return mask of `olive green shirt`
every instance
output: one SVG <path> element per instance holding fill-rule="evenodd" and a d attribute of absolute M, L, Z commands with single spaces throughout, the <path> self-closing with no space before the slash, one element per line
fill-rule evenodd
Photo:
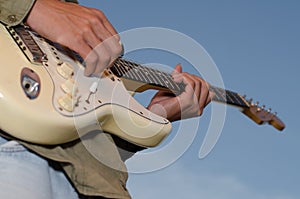
<path fill-rule="evenodd" d="M 0 20 L 4 23 L 13 26 L 21 23 L 25 18 L 29 12 L 35 1 L 36 0 L 0 0 Z"/>
<path fill-rule="evenodd" d="M 126 168 L 124 161 L 140 148 L 110 135 L 99 131 L 100 132 L 92 132 L 84 138 L 86 141 L 77 140 L 66 144 L 55 146 L 43 146 L 29 143 L 19 140 L 18 141 L 30 150 L 39 155 L 53 162 L 58 163 L 79 193 L 89 196 L 100 196 L 108 198 L 114 198 L 127 199 L 131 198 L 126 188 L 127 175 Z M 34 4 L 35 0 L 0 0 L 0 21 L 7 25 L 14 26 L 23 22 Z M 7 133 L 0 131 L 0 135 L 8 139 L 16 139 L 12 137 Z M 75 0 L 69 0 L 69 2 L 78 2 Z M 127 149 L 123 151 L 120 147 Z"/>

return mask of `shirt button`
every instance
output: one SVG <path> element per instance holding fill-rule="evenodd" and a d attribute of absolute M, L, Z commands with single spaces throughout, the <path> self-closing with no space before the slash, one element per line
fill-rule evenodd
<path fill-rule="evenodd" d="M 9 22 L 9 23 L 13 23 L 17 21 L 17 19 L 16 15 L 9 15 L 7 18 Z"/>

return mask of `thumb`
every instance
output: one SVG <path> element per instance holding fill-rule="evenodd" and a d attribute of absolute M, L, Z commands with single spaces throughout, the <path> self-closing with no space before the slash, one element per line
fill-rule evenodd
<path fill-rule="evenodd" d="M 177 64 L 175 67 L 173 72 L 171 73 L 174 75 L 180 73 L 182 73 L 182 68 L 181 64 Z"/>

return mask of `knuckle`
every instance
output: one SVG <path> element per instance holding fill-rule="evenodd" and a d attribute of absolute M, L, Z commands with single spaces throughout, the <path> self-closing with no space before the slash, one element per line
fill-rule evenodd
<path fill-rule="evenodd" d="M 105 15 L 103 11 L 96 9 L 93 10 L 97 13 L 97 15 L 101 17 L 105 17 Z"/>
<path fill-rule="evenodd" d="M 94 26 L 99 24 L 100 23 L 98 17 L 94 16 L 96 15 L 91 15 L 93 16 L 89 17 L 89 23 Z"/>
<path fill-rule="evenodd" d="M 105 13 L 103 11 L 93 8 L 91 8 L 94 14 L 95 14 L 94 17 L 96 17 L 98 20 L 107 21 L 107 19 Z"/>
<path fill-rule="evenodd" d="M 113 52 L 113 55 L 114 53 L 115 57 L 119 57 L 123 52 L 123 48 L 122 45 L 121 45 L 117 43 L 113 49 L 112 48 Z"/>
<path fill-rule="evenodd" d="M 78 34 L 74 34 L 74 37 L 73 35 L 72 39 L 67 38 L 63 37 L 58 38 L 57 44 L 58 43 L 71 49 L 72 50 L 74 50 L 76 52 L 80 52 L 82 51 L 81 47 L 84 43 L 84 41 L 82 35 L 77 33 Z"/>
<path fill-rule="evenodd" d="M 121 39 L 120 35 L 119 34 L 115 34 L 114 37 L 117 41 L 118 42 L 120 43 Z"/>
<path fill-rule="evenodd" d="M 77 33 L 75 34 L 74 34 L 73 38 L 75 42 L 79 44 L 80 45 L 82 45 L 84 43 L 84 39 L 83 38 L 82 33 Z"/>
<path fill-rule="evenodd" d="M 91 29 L 89 25 L 84 25 L 86 26 L 82 26 L 82 28 L 80 30 L 80 35 L 83 36 L 85 34 L 89 34 L 91 31 Z"/>
<path fill-rule="evenodd" d="M 189 84 L 193 90 L 196 86 L 196 83 L 193 81 L 189 81 Z"/>

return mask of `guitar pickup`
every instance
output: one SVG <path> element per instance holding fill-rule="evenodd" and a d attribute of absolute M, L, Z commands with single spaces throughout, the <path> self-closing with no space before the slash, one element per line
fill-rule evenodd
<path fill-rule="evenodd" d="M 41 49 L 34 39 L 32 33 L 29 32 L 24 25 L 20 25 L 15 27 L 10 27 L 8 26 L 6 27 L 8 31 L 13 38 L 16 43 L 25 55 L 30 62 L 36 65 L 40 65 L 44 62 L 48 60 L 46 55 Z"/>

